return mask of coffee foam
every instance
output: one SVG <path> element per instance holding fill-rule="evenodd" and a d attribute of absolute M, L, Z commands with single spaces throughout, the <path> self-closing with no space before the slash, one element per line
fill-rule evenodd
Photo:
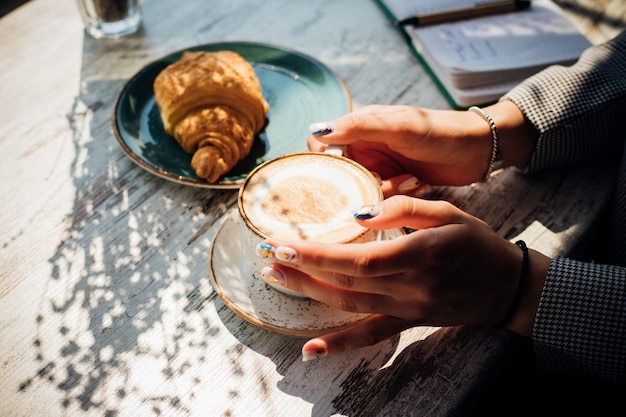
<path fill-rule="evenodd" d="M 335 157 L 327 156 L 301 155 L 297 157 L 279 159 L 264 166 L 262 170 L 255 172 L 247 181 L 243 202 L 244 211 L 249 220 L 264 234 L 280 239 L 295 240 L 309 240 L 335 242 L 350 240 L 366 230 L 355 222 L 352 212 L 364 204 L 374 203 L 380 201 L 380 192 L 366 172 L 350 163 Z"/>

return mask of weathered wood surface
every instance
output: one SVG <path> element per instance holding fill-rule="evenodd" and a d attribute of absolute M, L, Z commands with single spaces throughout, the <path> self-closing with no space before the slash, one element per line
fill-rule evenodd
<path fill-rule="evenodd" d="M 347 82 L 356 107 L 372 103 L 393 103 L 448 108 L 444 98 L 407 49 L 404 40 L 373 3 L 347 0 L 274 1 L 145 1 L 143 32 L 119 41 L 95 40 L 84 35 L 74 0 L 34 0 L 0 19 L 0 53 L 4 63 L 0 78 L 0 196 L 0 414 L 4 416 L 136 416 L 159 415 L 202 416 L 410 416 L 462 414 L 507 348 L 508 335 L 484 328 L 417 328 L 370 348 L 314 362 L 300 362 L 302 340 L 274 334 L 249 325 L 224 306 L 209 284 L 208 251 L 222 215 L 235 203 L 235 192 L 192 188 L 160 179 L 136 166 L 119 148 L 110 129 L 113 99 L 126 80 L 146 64 L 172 51 L 203 43 L 226 40 L 254 40 L 296 49 L 321 59 Z M 612 174 L 610 167 L 598 166 L 565 169 L 528 178 L 508 170 L 487 184 L 440 190 L 439 195 L 482 217 L 507 238 L 524 237 L 530 245 L 551 255 L 574 250 L 602 212 Z"/>

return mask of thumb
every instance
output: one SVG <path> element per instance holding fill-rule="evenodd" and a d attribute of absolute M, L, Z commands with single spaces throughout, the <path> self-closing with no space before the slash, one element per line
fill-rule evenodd
<path fill-rule="evenodd" d="M 370 229 L 383 230 L 405 227 L 415 229 L 426 229 L 445 225 L 462 223 L 471 216 L 446 201 L 434 201 L 401 195 L 394 195 L 375 205 L 364 206 L 354 214 L 357 222 Z"/>
<path fill-rule="evenodd" d="M 361 141 L 374 142 L 382 142 L 384 143 L 390 132 L 397 130 L 398 121 L 397 120 L 398 115 L 402 115 L 401 107 L 397 106 L 383 105 L 370 105 L 346 114 L 332 121 L 324 121 L 312 123 L 309 127 L 311 134 L 308 139 L 309 145 L 316 143 L 318 150 L 320 145 L 346 145 Z"/>
<path fill-rule="evenodd" d="M 357 349 L 361 347 L 370 346 L 395 335 L 408 328 L 413 327 L 416 323 L 390 316 L 382 315 L 372 315 L 355 326 L 333 333 L 315 338 L 306 342 L 302 348 L 302 357 L 303 361 L 307 361 L 321 357 L 329 356 Z"/>

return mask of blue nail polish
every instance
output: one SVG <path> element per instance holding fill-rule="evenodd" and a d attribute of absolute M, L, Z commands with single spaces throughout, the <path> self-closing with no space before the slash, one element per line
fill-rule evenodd
<path fill-rule="evenodd" d="M 271 245 L 261 242 L 256 247 L 256 254 L 261 257 L 264 258 L 274 258 L 274 254 L 275 248 Z"/>
<path fill-rule="evenodd" d="M 312 123 L 309 127 L 310 131 L 313 136 L 323 136 L 332 133 L 333 129 L 331 125 L 329 123 L 323 122 L 315 122 L 317 123 Z"/>
<path fill-rule="evenodd" d="M 352 214 L 356 219 L 360 220 L 364 220 L 372 218 L 376 216 L 380 213 L 380 209 L 378 205 L 364 205 Z"/>

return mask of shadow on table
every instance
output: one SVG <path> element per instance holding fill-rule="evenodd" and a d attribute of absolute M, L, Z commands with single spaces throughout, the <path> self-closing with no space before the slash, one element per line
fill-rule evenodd
<path fill-rule="evenodd" d="M 38 313 L 33 328 L 32 350 L 36 369 L 15 387 L 16 394 L 26 396 L 46 389 L 58 400 L 49 407 L 72 414 L 118 415 L 124 411 L 145 415 L 194 414 L 188 407 L 200 396 L 213 365 L 226 357 L 225 369 L 237 378 L 227 381 L 236 384 L 243 371 L 238 359 L 251 346 L 274 361 L 279 372 L 285 372 L 294 361 L 300 361 L 300 340 L 272 334 L 244 323 L 219 301 L 208 279 L 207 255 L 211 239 L 209 229 L 235 201 L 236 193 L 231 190 L 209 193 L 205 190 L 168 182 L 139 168 L 120 149 L 110 129 L 114 98 L 133 72 L 128 68 L 145 61 L 145 42 L 152 41 L 140 32 L 121 41 L 84 39 L 80 85 L 73 109 L 64 109 L 72 135 L 62 144 L 71 148 L 74 157 L 69 168 L 74 191 L 72 206 L 65 218 L 62 240 L 48 261 L 51 275 L 36 306 Z M 211 340 L 225 332 L 218 316 L 229 317 L 234 345 L 212 352 Z M 241 386 L 225 387 L 221 394 L 241 396 Z M 386 349 L 374 363 L 382 366 L 390 349 Z M 279 349 L 266 350 L 268 344 Z M 136 410 L 125 409 L 130 403 Z"/>
<path fill-rule="evenodd" d="M 283 379 L 278 387 L 289 394 L 300 396 L 313 404 L 312 416 L 342 415 L 354 417 L 385 416 L 414 416 L 433 415 L 462 416 L 466 411 L 466 405 L 470 402 L 475 390 L 486 376 L 491 374 L 494 364 L 484 360 L 492 349 L 495 358 L 505 342 L 493 329 L 474 327 L 441 328 L 399 349 L 395 341 L 386 341 L 368 349 L 379 349 L 395 356 L 388 361 L 368 363 L 360 359 L 364 352 L 357 351 L 302 364 Z M 335 389 L 336 395 L 330 398 L 321 400 L 307 396 L 312 384 L 319 388 L 335 382 L 324 377 L 327 369 L 334 369 L 343 366 L 346 357 L 358 361 L 346 370 L 348 374 Z M 300 390 L 293 389 L 298 378 L 308 382 Z"/>
<path fill-rule="evenodd" d="M 559 255 L 580 258 L 584 256 L 604 220 L 607 209 L 607 202 L 605 197 L 592 198 L 588 196 L 598 195 L 597 188 L 600 183 L 608 190 L 608 184 L 612 184 L 616 178 L 618 163 L 614 160 L 600 160 L 557 168 L 532 174 L 523 174 L 513 168 L 499 172 L 486 183 L 479 183 L 463 187 L 444 187 L 435 191 L 435 197 L 449 201 L 464 210 L 486 222 L 502 237 L 511 240 L 526 232 L 530 239 L 541 238 L 549 242 L 542 232 L 559 236 L 559 247 L 550 248 Z M 568 210 L 569 215 L 562 216 L 563 209 Z M 532 240 L 528 240 L 529 246 L 533 244 Z M 588 213 L 596 213 L 593 217 Z"/>
<path fill-rule="evenodd" d="M 509 353 L 509 357 L 499 366 L 493 377 L 482 392 L 476 396 L 468 413 L 468 417 L 497 417 L 505 415 L 509 417 L 522 417 L 538 415 L 571 416 L 623 416 L 626 412 L 626 407 L 623 400 L 626 389 L 608 381 L 591 378 L 571 377 L 545 373 L 538 370 L 530 340 L 519 338 L 516 345 Z"/>
<path fill-rule="evenodd" d="M 400 346 L 400 335 L 395 336 L 372 346 L 308 362 L 301 362 L 300 349 L 306 339 L 284 336 L 259 329 L 240 318 L 224 306 L 219 309 L 221 320 L 228 329 L 242 344 L 273 361 L 277 371 L 283 377 L 276 386 L 288 395 L 298 397 L 313 405 L 311 416 L 342 415 L 352 417 L 364 417 L 384 415 L 395 416 L 419 416 L 429 412 L 435 415 L 461 416 L 467 414 L 482 386 L 496 370 L 502 351 L 510 342 L 509 336 L 491 328 L 467 327 L 436 329 L 406 346 Z M 484 361 L 486 357 L 493 357 L 493 362 Z"/>
<path fill-rule="evenodd" d="M 607 25 L 613 28 L 620 29 L 626 28 L 626 14 L 619 15 L 619 12 L 624 13 L 626 10 L 621 3 L 623 0 L 604 0 L 591 2 L 578 0 L 552 0 L 557 4 L 564 9 L 581 16 L 587 19 L 596 26 L 601 25 Z M 610 7 L 614 3 L 623 7 Z"/>
<path fill-rule="evenodd" d="M 363 348 L 357 352 L 344 354 L 305 363 L 301 359 L 301 347 L 307 339 L 282 335 L 258 328 L 239 317 L 224 305 L 220 300 L 216 299 L 214 303 L 219 304 L 218 312 L 223 324 L 228 330 L 241 344 L 275 362 L 276 372 L 284 377 L 277 387 L 292 396 L 300 397 L 314 405 L 314 409 L 319 408 L 325 410 L 321 414 L 315 411 L 312 415 L 331 415 L 323 414 L 334 410 L 332 392 L 341 391 L 338 381 L 343 381 L 348 373 L 352 374 L 349 378 L 351 383 L 365 387 L 372 374 L 385 365 L 394 353 L 400 337 L 393 337 L 374 346 Z M 361 398 L 356 411 L 368 404 Z M 353 412 L 356 410 L 350 407 L 348 415 L 364 415 Z M 325 399 L 324 404 L 314 404 L 320 397 Z M 295 387 L 303 388 L 298 391 Z"/>
<path fill-rule="evenodd" d="M 215 296 L 208 279 L 207 255 L 211 237 L 202 234 L 233 204 L 235 194 L 231 191 L 208 193 L 202 189 L 180 185 L 159 178 L 139 168 L 120 150 L 111 131 L 112 102 L 126 80 L 115 76 L 117 66 L 134 61 L 128 43 L 144 41 L 138 36 L 119 46 L 114 40 L 90 44 L 95 41 L 85 36 L 84 51 L 93 50 L 93 54 L 83 52 L 83 69 L 74 108 L 65 110 L 72 133 L 64 145 L 73 148 L 74 158 L 70 167 L 74 191 L 73 205 L 65 220 L 64 239 L 49 260 L 50 276 L 37 303 L 39 313 L 33 326 L 32 346 L 37 370 L 15 387 L 16 394 L 30 394 L 45 385 L 57 394 L 58 403 L 50 405 L 52 411 L 64 410 L 68 414 L 86 413 L 108 416 L 118 415 L 129 401 L 149 414 L 158 415 L 168 412 L 189 413 L 184 401 L 201 388 L 202 372 L 206 370 L 206 351 L 212 337 L 222 330 L 217 323 L 213 323 L 207 308 Z M 112 67 L 109 80 L 90 73 L 85 62 L 101 56 L 100 48 L 119 56 L 114 63 L 104 60 L 99 65 Z M 176 381 L 178 389 L 154 387 L 155 381 Z"/>
<path fill-rule="evenodd" d="M 10 13 L 26 3 L 27 3 L 31 0 L 3 0 L 0 4 L 0 18 Z"/>

